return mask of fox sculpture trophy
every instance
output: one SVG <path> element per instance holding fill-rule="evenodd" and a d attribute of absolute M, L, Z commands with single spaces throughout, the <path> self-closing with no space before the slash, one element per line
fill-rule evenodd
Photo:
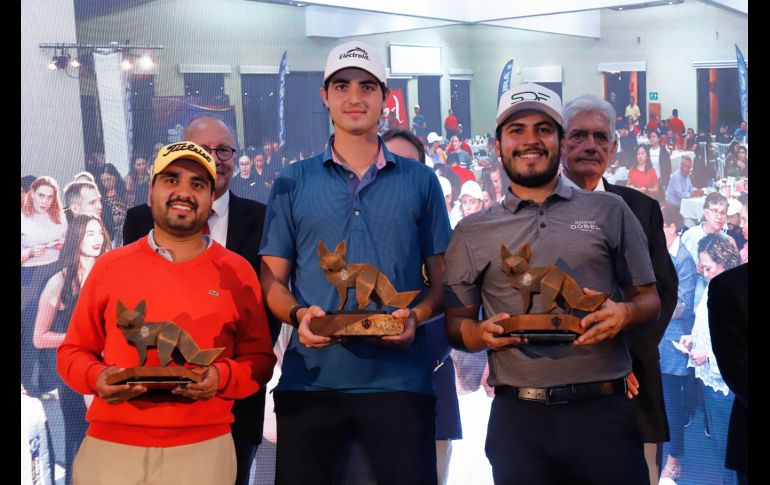
<path fill-rule="evenodd" d="M 142 299 L 133 310 L 129 310 L 121 300 L 116 303 L 117 325 L 128 343 L 136 348 L 139 355 L 138 366 L 112 375 L 108 379 L 108 384 L 123 382 L 149 384 L 156 384 L 150 387 L 163 388 L 190 381 L 197 382 L 202 380 L 205 369 L 226 349 L 222 347 L 209 349 L 201 349 L 187 331 L 172 321 L 145 322 L 146 304 Z M 156 348 L 161 367 L 143 367 L 147 359 L 147 350 L 151 348 Z M 183 364 L 190 364 L 201 367 L 186 368 Z M 168 366 L 173 361 L 179 366 Z"/>
<path fill-rule="evenodd" d="M 312 317 L 310 324 L 314 333 L 325 336 L 369 336 L 398 335 L 404 331 L 403 319 L 395 318 L 381 310 L 383 305 L 399 308 L 406 308 L 419 294 L 421 290 L 398 292 L 394 287 L 386 275 L 370 264 L 348 264 L 346 260 L 347 250 L 344 239 L 335 247 L 334 251 L 330 251 L 323 241 L 319 241 L 318 246 L 319 264 L 328 282 L 336 288 L 339 298 L 339 306 L 336 312 L 323 317 Z M 355 289 L 358 311 L 342 311 L 347 301 L 349 289 Z M 368 312 L 364 309 L 373 301 L 378 310 Z"/>
<path fill-rule="evenodd" d="M 508 277 L 512 285 L 519 293 L 522 299 L 523 314 L 511 317 L 500 323 L 509 334 L 526 336 L 530 342 L 541 341 L 571 341 L 585 330 L 578 325 L 581 319 L 570 313 L 574 310 L 585 312 L 593 312 L 601 306 L 610 295 L 604 294 L 586 294 L 572 277 L 554 265 L 537 267 L 530 267 L 531 251 L 529 244 L 524 244 L 517 254 L 513 254 L 505 245 L 501 245 L 501 269 Z M 543 314 L 529 314 L 534 294 L 540 294 L 540 304 Z M 554 313 L 561 305 L 563 313 Z"/>

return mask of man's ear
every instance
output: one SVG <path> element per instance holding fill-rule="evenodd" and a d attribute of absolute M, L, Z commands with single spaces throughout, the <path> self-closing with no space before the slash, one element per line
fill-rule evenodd
<path fill-rule="evenodd" d="M 325 88 L 322 86 L 319 91 L 322 99 L 322 101 L 326 108 L 329 109 L 328 102 L 328 94 Z"/>

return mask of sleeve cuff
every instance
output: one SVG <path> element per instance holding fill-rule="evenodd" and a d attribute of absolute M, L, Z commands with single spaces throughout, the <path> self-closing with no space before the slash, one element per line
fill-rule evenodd
<path fill-rule="evenodd" d="M 91 366 L 86 373 L 86 377 L 88 386 L 95 395 L 96 392 L 96 382 L 99 376 L 108 366 L 100 363 Z"/>
<path fill-rule="evenodd" d="M 219 380 L 217 388 L 217 392 L 223 392 L 226 388 L 229 383 L 231 375 L 230 368 L 228 364 L 224 362 L 221 362 L 213 364 L 217 369 L 219 373 Z"/>

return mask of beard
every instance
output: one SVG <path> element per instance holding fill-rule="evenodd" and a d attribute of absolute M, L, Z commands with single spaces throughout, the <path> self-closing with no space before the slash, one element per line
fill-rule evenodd
<path fill-rule="evenodd" d="M 171 214 L 170 207 L 181 199 L 169 200 L 166 204 L 153 204 L 151 210 L 155 223 L 167 233 L 180 236 L 192 234 L 201 231 L 207 221 L 207 217 L 202 219 L 198 213 L 199 206 L 193 201 L 185 201 L 191 205 L 192 212 L 190 217 L 184 218 L 180 218 Z"/>
<path fill-rule="evenodd" d="M 515 157 L 516 153 L 512 153 L 508 155 L 503 154 L 502 159 L 504 168 L 510 180 L 519 185 L 529 188 L 534 188 L 543 186 L 550 182 L 557 174 L 560 161 L 560 154 L 557 149 L 557 152 L 548 155 L 548 164 L 543 170 L 522 172 L 516 170 L 513 160 Z"/>

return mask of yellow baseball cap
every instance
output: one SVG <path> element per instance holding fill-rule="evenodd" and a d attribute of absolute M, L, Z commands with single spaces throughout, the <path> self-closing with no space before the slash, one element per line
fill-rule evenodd
<path fill-rule="evenodd" d="M 211 155 L 202 147 L 190 141 L 182 141 L 176 143 L 170 144 L 163 147 L 159 150 L 153 166 L 152 177 L 160 173 L 170 164 L 177 160 L 184 159 L 191 160 L 196 162 L 203 166 L 212 178 L 213 182 L 216 182 L 217 176 L 215 163 Z"/>

